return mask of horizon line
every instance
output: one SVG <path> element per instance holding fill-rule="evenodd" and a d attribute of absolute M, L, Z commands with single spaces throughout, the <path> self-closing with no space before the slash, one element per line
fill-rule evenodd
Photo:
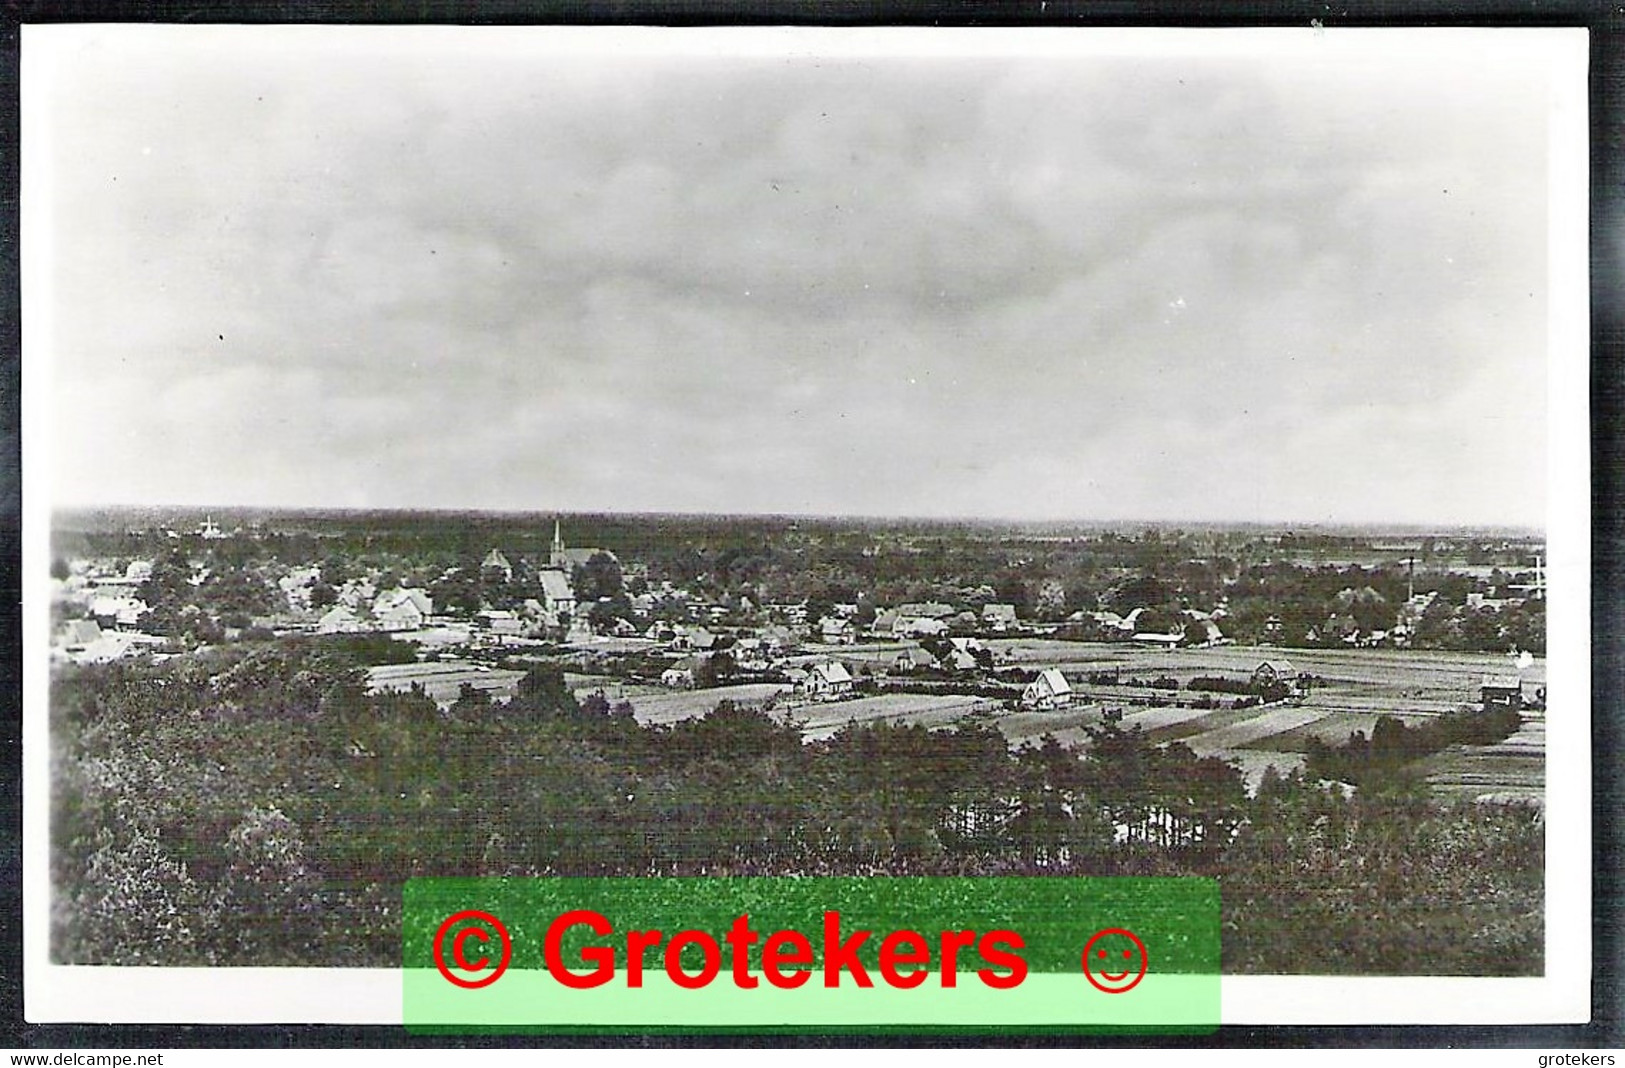
<path fill-rule="evenodd" d="M 473 515 L 514 518 L 539 516 L 580 517 L 783 520 L 790 521 L 1038 526 L 1242 527 L 1278 529 L 1372 527 L 1421 533 L 1432 530 L 1513 530 L 1546 536 L 1547 527 L 1516 521 L 1470 521 L 1374 519 L 1296 519 L 1190 518 L 1018 517 L 987 515 L 948 515 L 764 511 L 571 509 L 380 505 L 369 506 L 216 504 L 205 505 L 112 503 L 108 504 L 67 504 L 51 506 L 53 530 L 59 525 L 63 514 L 101 511 L 210 513 L 327 514 Z"/>

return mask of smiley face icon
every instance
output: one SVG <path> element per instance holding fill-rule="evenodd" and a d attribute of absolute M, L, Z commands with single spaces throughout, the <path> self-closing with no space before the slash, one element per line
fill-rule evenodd
<path fill-rule="evenodd" d="M 1145 975 L 1148 965 L 1148 956 L 1143 942 L 1131 931 L 1121 928 L 1107 928 L 1096 932 L 1085 945 L 1082 956 L 1083 970 L 1090 983 L 1103 992 L 1110 994 L 1124 993 L 1138 984 Z"/>

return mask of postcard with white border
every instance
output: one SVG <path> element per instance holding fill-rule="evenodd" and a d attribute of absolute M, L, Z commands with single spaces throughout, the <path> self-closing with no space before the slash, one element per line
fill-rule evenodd
<path fill-rule="evenodd" d="M 80 25 L 22 28 L 26 1017 L 28 1021 L 413 1024 L 415 974 L 459 1007 L 534 988 L 540 1027 L 1182 1026 L 1151 1006 L 1205 975 L 1207 1024 L 1535 1024 L 1585 1021 L 1591 992 L 1587 32 L 1567 29 L 971 29 Z M 519 888 L 555 911 L 493 931 L 490 902 Z M 452 1006 L 417 1022 L 523 1024 L 517 1017 Z M 799 898 L 825 926 L 772 936 Z M 867 941 L 849 930 L 863 908 L 896 922 Z"/>

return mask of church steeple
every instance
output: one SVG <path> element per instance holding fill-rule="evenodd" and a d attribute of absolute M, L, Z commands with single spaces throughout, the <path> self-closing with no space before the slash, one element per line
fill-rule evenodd
<path fill-rule="evenodd" d="M 550 557 L 550 563 L 555 568 L 563 566 L 565 558 L 565 548 L 562 538 L 560 522 L 556 517 L 555 522 L 555 529 Z"/>

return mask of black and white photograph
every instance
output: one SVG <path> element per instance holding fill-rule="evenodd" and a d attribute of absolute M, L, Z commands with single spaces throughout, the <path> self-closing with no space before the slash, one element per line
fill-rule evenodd
<path fill-rule="evenodd" d="M 28 1003 L 44 1019 L 399 1023 L 403 884 L 428 876 L 1197 876 L 1220 886 L 1225 1023 L 1553 1023 L 1585 1018 L 1590 978 L 1590 739 L 1584 30 L 1203 31 L 82 25 L 27 28 L 23 38 L 25 559 Z"/>

